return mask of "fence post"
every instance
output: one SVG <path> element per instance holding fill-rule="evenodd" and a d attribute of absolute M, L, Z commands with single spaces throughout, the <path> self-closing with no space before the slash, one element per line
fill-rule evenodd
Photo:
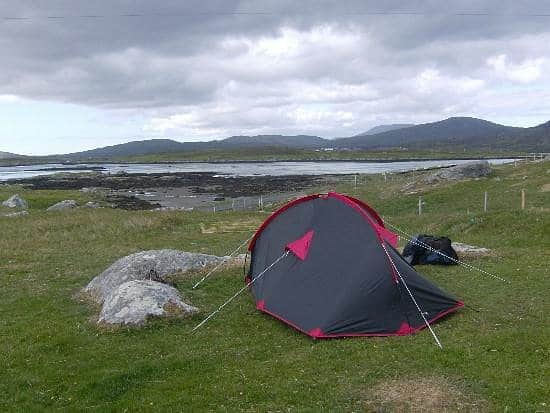
<path fill-rule="evenodd" d="M 525 208 L 525 191 L 523 188 L 521 191 L 521 209 L 524 210 Z"/>
<path fill-rule="evenodd" d="M 418 214 L 421 215 L 422 211 L 422 197 L 419 196 L 418 203 Z"/>
<path fill-rule="evenodd" d="M 484 193 L 484 212 L 487 212 L 488 196 L 488 194 L 486 190 Z"/>
<path fill-rule="evenodd" d="M 236 200 L 232 199 L 232 206 L 231 207 L 233 211 L 235 208 L 235 201 Z"/>
<path fill-rule="evenodd" d="M 243 198 L 243 210 L 246 210 L 246 198 Z"/>
<path fill-rule="evenodd" d="M 357 175 L 354 175 L 354 192 L 356 195 L 357 191 Z"/>

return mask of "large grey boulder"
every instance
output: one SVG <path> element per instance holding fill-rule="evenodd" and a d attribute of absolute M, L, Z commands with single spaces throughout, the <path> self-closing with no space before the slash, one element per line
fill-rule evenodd
<path fill-rule="evenodd" d="M 197 308 L 187 304 L 182 301 L 177 290 L 171 286 L 150 280 L 134 280 L 123 283 L 113 290 L 106 298 L 101 311 L 98 322 L 109 324 L 140 324 L 146 321 L 149 316 L 162 316 L 168 313 L 174 313 L 187 314 L 197 312 Z"/>
<path fill-rule="evenodd" d="M 226 261 L 226 257 L 220 257 L 197 253 L 193 253 L 175 250 L 164 249 L 162 250 L 154 250 L 139 252 L 122 258 L 118 260 L 97 276 L 85 287 L 84 292 L 88 294 L 98 303 L 102 303 L 111 292 L 124 283 L 134 280 L 151 280 L 165 282 L 168 276 L 172 274 L 193 270 L 197 270 L 216 265 Z"/>
<path fill-rule="evenodd" d="M 23 199 L 19 194 L 15 194 L 2 203 L 3 206 L 10 208 L 20 208 L 27 209 L 28 207 L 27 201 Z"/>
<path fill-rule="evenodd" d="M 71 209 L 76 208 L 78 205 L 76 201 L 74 200 L 63 200 L 47 208 L 47 211 L 55 211 Z"/>
<path fill-rule="evenodd" d="M 477 161 L 473 162 L 470 162 L 452 167 L 439 170 L 429 175 L 422 180 L 426 183 L 435 183 L 440 181 L 459 180 L 469 178 L 477 178 L 489 175 L 491 172 L 491 168 L 488 161 Z"/>

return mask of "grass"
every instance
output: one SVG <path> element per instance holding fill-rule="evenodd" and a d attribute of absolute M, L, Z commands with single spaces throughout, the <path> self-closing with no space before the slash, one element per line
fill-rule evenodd
<path fill-rule="evenodd" d="M 77 296 L 80 289 L 118 257 L 144 249 L 171 248 L 224 255 L 248 236 L 231 222 L 259 222 L 268 214 L 260 212 L 133 212 L 105 209 L 45 213 L 44 208 L 62 199 L 88 200 L 84 194 L 67 191 L 34 191 L 0 185 L 0 200 L 17 191 L 30 202 L 30 215 L 16 218 L 0 218 L 0 393 L 0 411 L 84 410 L 109 411 L 402 411 L 416 411 L 404 394 L 415 390 L 409 383 L 427 383 L 441 399 L 457 400 L 448 410 L 531 412 L 549 410 L 549 356 L 548 289 L 550 253 L 549 193 L 541 190 L 550 180 L 550 163 L 531 163 L 500 167 L 488 178 L 420 189 L 418 194 L 404 195 L 401 189 L 413 174 L 396 175 L 385 181 L 379 176 L 361 176 L 357 190 L 345 181 L 333 189 L 355 194 L 370 203 L 391 223 L 410 231 L 449 235 L 454 240 L 493 249 L 494 255 L 468 259 L 468 263 L 504 277 L 511 283 L 503 283 L 462 267 L 419 267 L 420 272 L 479 311 L 465 309 L 433 326 L 445 348 L 439 351 L 428 331 L 407 337 L 325 340 L 315 341 L 256 311 L 249 295 L 245 293 L 193 335 L 191 329 L 243 285 L 242 271 L 233 268 L 218 272 L 199 290 L 190 290 L 201 274 L 176 278 L 176 286 L 191 303 L 200 308 L 202 313 L 187 319 L 153 320 L 142 328 L 98 329 L 95 322 L 99 310 Z M 421 217 L 416 212 L 419 193 L 426 202 Z M 520 189 L 526 189 L 526 210 L 520 210 Z M 482 213 L 484 190 L 489 194 L 489 212 Z M 427 403 L 419 408 L 443 411 L 443 407 Z M 227 229 L 223 231 L 202 232 L 201 227 Z"/>

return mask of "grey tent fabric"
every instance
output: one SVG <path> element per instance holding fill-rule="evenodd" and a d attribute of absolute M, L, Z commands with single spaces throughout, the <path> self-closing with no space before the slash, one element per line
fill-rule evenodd
<path fill-rule="evenodd" d="M 460 308 L 463 304 L 424 278 L 405 262 L 393 246 L 397 237 L 385 228 L 378 214 L 365 203 L 340 194 L 330 193 L 305 197 L 287 204 L 270 216 L 257 232 L 250 244 L 251 260 L 247 281 L 255 280 L 250 286 L 258 309 L 315 338 L 351 336 L 382 336 L 411 334 L 423 328 L 425 324 L 407 292 L 403 291 L 399 276 L 403 277 L 430 322 Z M 266 274 L 257 280 L 254 279 L 286 250 L 291 252 Z"/>

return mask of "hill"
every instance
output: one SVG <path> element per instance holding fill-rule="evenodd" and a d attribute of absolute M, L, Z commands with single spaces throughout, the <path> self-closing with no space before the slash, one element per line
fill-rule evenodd
<path fill-rule="evenodd" d="M 62 159 L 74 161 L 94 159 L 98 160 L 117 159 L 162 154 L 180 154 L 199 153 L 209 151 L 233 151 L 248 150 L 277 151 L 282 148 L 296 150 L 310 150 L 331 147 L 343 149 L 374 150 L 404 148 L 413 151 L 431 150 L 442 151 L 509 151 L 546 152 L 550 151 L 550 122 L 529 128 L 507 126 L 471 117 L 453 117 L 440 121 L 415 125 L 404 124 L 382 125 L 373 128 L 362 134 L 351 137 L 326 139 L 317 136 L 305 135 L 286 136 L 280 135 L 232 136 L 222 140 L 197 142 L 180 142 L 169 139 L 156 139 L 137 141 L 48 158 Z"/>
<path fill-rule="evenodd" d="M 387 125 L 379 125 L 372 128 L 367 131 L 357 135 L 355 136 L 361 136 L 372 135 L 380 133 L 382 133 L 393 130 L 401 129 L 411 127 L 416 125 L 414 124 L 389 124 Z"/>
<path fill-rule="evenodd" d="M 95 149 L 79 152 L 62 155 L 61 156 L 71 159 L 86 159 L 115 158 L 142 155 L 175 151 L 179 151 L 182 150 L 182 144 L 173 140 L 167 139 L 152 139 L 150 140 L 134 141 L 126 143 L 103 147 Z"/>
<path fill-rule="evenodd" d="M 336 142 L 339 147 L 374 149 L 404 147 L 414 149 L 453 148 L 482 149 L 508 149 L 528 151 L 542 151 L 550 149 L 550 129 L 549 122 L 538 126 L 529 128 L 513 127 L 503 125 L 476 118 L 466 117 L 453 117 L 441 121 L 422 124 L 410 127 L 397 129 L 371 135 L 365 135 L 338 139 Z"/>
<path fill-rule="evenodd" d="M 258 135 L 256 136 L 234 136 L 218 141 L 192 142 L 179 142 L 168 139 L 155 139 L 131 142 L 63 155 L 59 155 L 70 160 L 99 159 L 121 158 L 166 153 L 200 151 L 206 151 L 214 149 L 225 150 L 223 149 L 254 148 L 282 147 L 289 148 L 316 148 L 331 145 L 330 141 L 316 136 L 300 135 L 295 136 L 273 135 Z"/>
<path fill-rule="evenodd" d="M 245 146 L 268 147 L 281 146 L 291 148 L 316 148 L 326 146 L 331 144 L 330 140 L 321 138 L 316 136 L 304 135 L 289 136 L 279 135 L 259 135 L 255 136 L 233 136 L 218 142 L 218 147 L 223 146 Z"/>
<path fill-rule="evenodd" d="M 20 158 L 24 156 L 12 153 L 0 151 L 0 159 L 9 159 Z"/>

